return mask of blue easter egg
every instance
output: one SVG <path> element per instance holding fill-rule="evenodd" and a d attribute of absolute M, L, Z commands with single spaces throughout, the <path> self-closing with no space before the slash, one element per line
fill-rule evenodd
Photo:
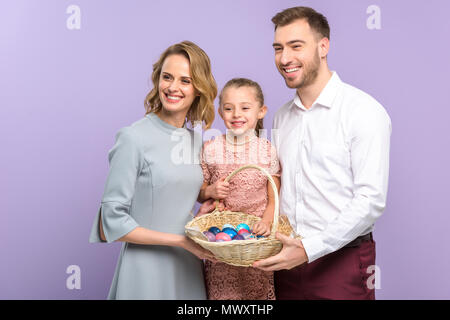
<path fill-rule="evenodd" d="M 236 229 L 239 233 L 239 230 L 244 229 L 248 230 L 250 234 L 250 228 L 247 224 L 243 223 L 242 223 L 236 226 Z"/>
<path fill-rule="evenodd" d="M 208 231 L 213 233 L 215 235 L 220 232 L 222 231 L 217 227 L 213 226 L 209 228 Z"/>
<path fill-rule="evenodd" d="M 232 228 L 227 227 L 223 229 L 222 228 L 222 232 L 229 234 L 232 239 L 236 234 L 237 236 L 237 234 L 236 230 Z"/>
<path fill-rule="evenodd" d="M 235 227 L 231 224 L 224 224 L 222 228 L 222 230 L 226 228 L 230 228 L 235 229 Z"/>
<path fill-rule="evenodd" d="M 238 234 L 231 239 L 233 240 L 245 240 L 245 238 L 241 235 Z"/>
<path fill-rule="evenodd" d="M 257 235 L 257 239 L 265 238 L 265 236 L 261 235 Z"/>

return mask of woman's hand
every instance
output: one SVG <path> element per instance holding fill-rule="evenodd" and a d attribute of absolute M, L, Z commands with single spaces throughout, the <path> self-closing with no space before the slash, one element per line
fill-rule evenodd
<path fill-rule="evenodd" d="M 272 222 L 264 219 L 262 219 L 254 225 L 252 232 L 255 234 L 265 236 L 269 236 L 271 232 L 271 226 Z"/>
<path fill-rule="evenodd" d="M 226 177 L 222 177 L 213 184 L 209 185 L 207 188 L 206 194 L 211 198 L 216 199 L 224 199 L 228 196 L 229 192 L 229 183 L 224 181 Z"/>
<path fill-rule="evenodd" d="M 181 246 L 181 247 L 195 255 L 197 258 L 202 259 L 206 259 L 214 262 L 218 262 L 217 261 L 214 257 L 214 256 L 210 251 L 205 249 L 187 237 L 185 237 L 185 238 Z"/>

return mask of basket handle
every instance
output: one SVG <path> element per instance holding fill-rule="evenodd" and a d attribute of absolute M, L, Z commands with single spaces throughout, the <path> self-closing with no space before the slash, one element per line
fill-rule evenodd
<path fill-rule="evenodd" d="M 227 182 L 235 175 L 241 171 L 250 168 L 258 169 L 259 170 L 267 177 L 272 187 L 275 197 L 275 205 L 274 214 L 271 232 L 269 238 L 273 238 L 275 237 L 275 233 L 278 227 L 279 209 L 279 202 L 278 191 L 275 183 L 272 177 L 267 171 L 267 170 L 257 165 L 253 164 L 248 164 L 236 169 L 232 172 L 226 177 L 225 182 Z M 215 200 L 216 211 L 218 211 L 217 207 L 218 209 L 219 200 Z"/>

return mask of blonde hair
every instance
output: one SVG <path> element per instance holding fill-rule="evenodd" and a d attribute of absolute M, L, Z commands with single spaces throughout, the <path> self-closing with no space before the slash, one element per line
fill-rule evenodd
<path fill-rule="evenodd" d="M 229 80 L 222 89 L 219 96 L 219 104 L 221 108 L 223 96 L 226 89 L 232 87 L 238 88 L 243 87 L 249 87 L 255 89 L 256 94 L 255 96 L 256 100 L 260 103 L 260 107 L 264 106 L 264 97 L 263 92 L 259 84 L 256 82 L 246 78 L 234 78 Z M 259 138 L 259 130 L 264 129 L 263 124 L 263 119 L 258 119 L 255 130 L 256 130 L 256 134 Z"/>
<path fill-rule="evenodd" d="M 146 114 L 153 112 L 157 113 L 161 111 L 162 105 L 159 95 L 159 82 L 163 63 L 168 56 L 176 54 L 183 55 L 189 60 L 192 83 L 199 95 L 194 100 L 186 116 L 187 121 L 190 121 L 193 127 L 195 121 L 201 121 L 204 129 L 209 129 L 213 123 L 215 115 L 214 106 L 214 100 L 217 95 L 217 86 L 211 71 L 210 59 L 204 51 L 194 43 L 189 41 L 183 41 L 183 42 L 175 44 L 166 49 L 161 55 L 159 59 L 153 66 L 152 78 L 153 86 L 152 90 L 146 96 L 144 103 L 146 110 Z"/>

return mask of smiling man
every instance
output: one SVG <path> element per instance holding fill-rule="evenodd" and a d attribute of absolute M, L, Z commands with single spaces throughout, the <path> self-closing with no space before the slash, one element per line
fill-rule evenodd
<path fill-rule="evenodd" d="M 276 131 L 275 143 L 282 168 L 280 203 L 280 212 L 288 216 L 293 227 L 302 239 L 294 239 L 277 234 L 284 247 L 278 255 L 256 262 L 253 267 L 275 272 L 276 295 L 278 299 L 375 299 L 375 292 L 367 285 L 368 267 L 375 264 L 375 243 L 372 236 L 374 224 L 385 209 L 388 181 L 391 121 L 384 108 L 372 97 L 360 90 L 341 81 L 337 73 L 330 70 L 326 59 L 329 51 L 330 31 L 328 21 L 323 15 L 308 7 L 294 7 L 280 12 L 271 19 L 275 26 L 274 48 L 276 65 L 287 86 L 296 90 L 295 97 L 279 109 L 275 115 L 273 127 Z"/>

